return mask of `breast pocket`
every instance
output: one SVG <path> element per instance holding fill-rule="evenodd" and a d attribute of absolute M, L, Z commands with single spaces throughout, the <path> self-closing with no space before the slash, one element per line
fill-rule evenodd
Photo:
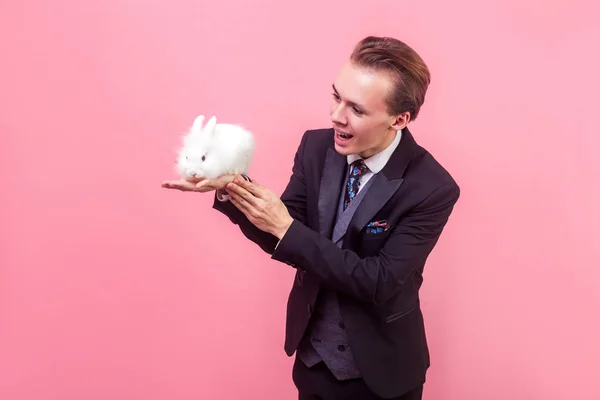
<path fill-rule="evenodd" d="M 361 238 L 359 251 L 361 255 L 367 257 L 376 255 L 386 243 L 392 231 L 386 231 L 381 233 L 373 234 L 363 234 Z"/>

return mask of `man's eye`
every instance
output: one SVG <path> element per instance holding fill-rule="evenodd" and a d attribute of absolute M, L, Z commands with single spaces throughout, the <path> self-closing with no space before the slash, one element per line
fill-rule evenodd
<path fill-rule="evenodd" d="M 353 107 L 354 111 L 358 114 L 363 114 L 361 110 L 355 107 Z"/>

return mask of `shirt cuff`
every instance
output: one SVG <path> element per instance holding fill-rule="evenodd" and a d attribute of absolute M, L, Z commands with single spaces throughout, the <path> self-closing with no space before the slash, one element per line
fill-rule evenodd
<path fill-rule="evenodd" d="M 229 200 L 229 196 L 230 195 L 226 194 L 226 191 L 222 189 L 218 189 L 216 192 L 216 196 L 219 201 L 224 202 L 225 202 Z"/>

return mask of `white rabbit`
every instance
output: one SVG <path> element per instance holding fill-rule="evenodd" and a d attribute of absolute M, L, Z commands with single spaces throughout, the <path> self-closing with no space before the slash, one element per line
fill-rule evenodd
<path fill-rule="evenodd" d="M 202 127 L 205 117 L 201 114 L 195 120 L 188 134 L 183 137 L 183 146 L 180 150 L 177 163 L 177 169 L 182 178 L 187 179 L 200 178 L 215 179 L 223 175 L 248 173 L 248 168 L 252 160 L 255 147 L 255 141 L 252 133 L 239 125 L 217 123 L 215 116 L 211 117 L 206 126 Z"/>

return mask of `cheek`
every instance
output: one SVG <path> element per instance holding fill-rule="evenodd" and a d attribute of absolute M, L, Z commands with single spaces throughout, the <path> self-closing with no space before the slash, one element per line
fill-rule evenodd
<path fill-rule="evenodd" d="M 352 129 L 356 136 L 359 142 L 365 144 L 370 144 L 377 140 L 378 135 L 377 133 L 379 130 L 377 125 L 367 118 L 361 118 L 355 115 L 349 118 L 349 122 L 352 126 Z"/>
<path fill-rule="evenodd" d="M 361 139 L 364 139 L 368 134 L 369 130 L 369 124 L 367 119 L 358 117 L 354 114 L 350 114 L 348 118 L 348 122 L 351 127 L 354 134 Z"/>

